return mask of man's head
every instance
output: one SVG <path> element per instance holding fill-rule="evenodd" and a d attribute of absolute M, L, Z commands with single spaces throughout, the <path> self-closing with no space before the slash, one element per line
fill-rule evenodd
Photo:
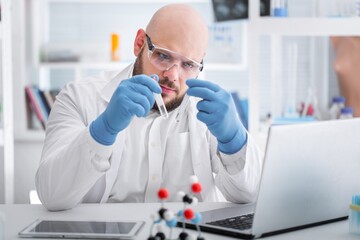
<path fill-rule="evenodd" d="M 140 74 L 144 74 L 148 75 L 155 74 L 159 75 L 159 83 L 162 88 L 163 94 L 163 99 L 168 110 L 172 110 L 180 104 L 187 89 L 185 81 L 190 78 L 196 78 L 199 73 L 201 67 L 202 61 L 206 51 L 208 39 L 208 34 L 207 25 L 199 13 L 189 6 L 182 4 L 172 4 L 161 8 L 155 13 L 147 26 L 146 31 L 139 29 L 134 42 L 134 53 L 137 58 L 134 68 L 134 75 Z"/>

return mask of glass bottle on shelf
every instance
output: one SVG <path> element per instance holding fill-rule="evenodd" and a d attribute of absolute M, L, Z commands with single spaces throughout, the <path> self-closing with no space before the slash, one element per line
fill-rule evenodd
<path fill-rule="evenodd" d="M 346 119 L 353 118 L 353 108 L 351 107 L 343 107 L 341 110 L 339 119 Z"/>
<path fill-rule="evenodd" d="M 288 4 L 287 0 L 275 0 L 274 3 L 273 16 L 276 17 L 287 17 L 288 15 Z"/>
<path fill-rule="evenodd" d="M 111 61 L 120 61 L 120 52 L 119 54 L 120 48 L 120 38 L 119 34 L 115 33 L 112 33 L 111 36 Z"/>
<path fill-rule="evenodd" d="M 344 108 L 345 104 L 345 97 L 341 96 L 336 96 L 338 97 L 333 97 L 332 102 L 332 104 L 329 111 L 330 117 L 330 119 L 339 119 L 340 115 L 341 109 Z"/>

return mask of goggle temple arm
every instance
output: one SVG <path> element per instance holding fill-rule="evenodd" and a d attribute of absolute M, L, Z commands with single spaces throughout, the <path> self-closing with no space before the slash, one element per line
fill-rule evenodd
<path fill-rule="evenodd" d="M 204 66 L 203 59 L 201 62 L 200 72 L 203 70 Z"/>
<path fill-rule="evenodd" d="M 146 38 L 148 46 L 149 46 L 149 50 L 152 51 L 153 51 L 155 47 L 154 46 L 151 41 L 149 36 L 146 34 Z"/>

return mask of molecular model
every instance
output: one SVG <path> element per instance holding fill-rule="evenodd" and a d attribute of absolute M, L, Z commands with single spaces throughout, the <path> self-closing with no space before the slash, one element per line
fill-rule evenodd
<path fill-rule="evenodd" d="M 150 229 L 150 235 L 147 240 L 206 240 L 201 235 L 199 224 L 201 221 L 201 217 L 200 213 L 194 211 L 188 207 L 189 205 L 193 206 L 198 203 L 198 199 L 193 195 L 201 193 L 202 185 L 198 182 L 198 178 L 195 176 L 191 176 L 190 179 L 191 188 L 191 193 L 187 194 L 182 191 L 178 191 L 177 196 L 178 200 L 184 203 L 183 209 L 178 211 L 176 215 L 171 210 L 164 208 L 165 201 L 169 196 L 168 190 L 162 187 L 158 192 L 158 197 L 161 203 L 161 206 L 157 214 L 152 216 L 153 223 Z M 185 229 L 185 221 L 189 221 L 196 225 L 198 236 L 196 237 L 187 233 Z M 179 219 L 182 221 L 182 231 L 177 238 L 173 239 L 172 236 L 172 232 L 173 228 L 177 225 Z M 162 222 L 165 222 L 166 227 L 170 229 L 168 237 L 166 235 L 163 230 Z M 153 233 L 155 225 L 157 229 L 155 236 Z"/>

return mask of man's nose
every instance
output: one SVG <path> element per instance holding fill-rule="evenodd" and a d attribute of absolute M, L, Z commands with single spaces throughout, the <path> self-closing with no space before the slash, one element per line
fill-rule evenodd
<path fill-rule="evenodd" d="M 171 81 L 175 82 L 176 80 L 177 82 L 180 76 L 181 70 L 178 63 L 174 63 L 173 65 L 167 68 L 164 72 L 164 77 L 166 77 Z"/>

